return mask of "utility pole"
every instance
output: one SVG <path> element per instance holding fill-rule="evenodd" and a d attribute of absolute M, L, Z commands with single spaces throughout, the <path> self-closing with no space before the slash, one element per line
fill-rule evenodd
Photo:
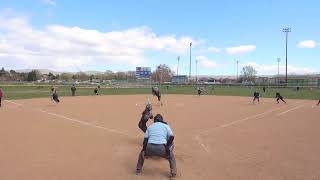
<path fill-rule="evenodd" d="M 196 60 L 196 84 L 198 84 L 198 77 L 197 68 L 198 60 Z"/>
<path fill-rule="evenodd" d="M 191 52 L 192 42 L 190 42 L 190 58 L 189 71 L 189 83 L 191 80 Z"/>
<path fill-rule="evenodd" d="M 237 59 L 236 63 L 237 61 L 237 81 L 239 81 L 239 76 L 238 73 L 239 75 L 238 71 L 239 73 L 238 69 L 239 65 L 239 61 Z"/>
<path fill-rule="evenodd" d="M 180 56 L 178 56 L 177 59 L 178 62 L 177 67 L 177 77 L 179 74 L 179 66 Z"/>
<path fill-rule="evenodd" d="M 280 83 L 280 79 L 279 68 L 279 64 L 281 60 L 280 58 L 277 58 L 278 66 L 278 85 Z"/>
<path fill-rule="evenodd" d="M 283 28 L 283 32 L 287 33 L 286 34 L 286 73 L 285 82 L 287 86 L 287 81 L 288 83 L 287 79 L 288 81 L 287 76 L 287 51 L 288 37 L 288 33 L 291 32 L 291 28 L 290 28 L 286 27 L 288 28 Z"/>

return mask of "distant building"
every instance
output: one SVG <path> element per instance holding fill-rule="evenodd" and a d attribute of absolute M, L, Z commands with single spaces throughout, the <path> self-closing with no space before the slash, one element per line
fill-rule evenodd
<path fill-rule="evenodd" d="M 188 77 L 185 75 L 180 75 L 176 76 L 173 76 L 172 79 L 172 83 L 176 83 L 181 84 L 189 82 L 188 81 Z"/>

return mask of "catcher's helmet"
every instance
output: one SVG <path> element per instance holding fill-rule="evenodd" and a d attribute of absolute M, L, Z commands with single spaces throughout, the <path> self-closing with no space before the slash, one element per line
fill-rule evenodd
<path fill-rule="evenodd" d="M 146 110 L 151 111 L 152 109 L 152 105 L 148 103 L 146 106 Z"/>

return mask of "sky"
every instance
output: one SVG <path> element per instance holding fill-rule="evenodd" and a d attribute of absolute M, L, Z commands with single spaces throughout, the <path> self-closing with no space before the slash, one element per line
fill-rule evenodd
<path fill-rule="evenodd" d="M 259 75 L 273 75 L 278 73 L 278 63 L 276 59 L 280 58 L 280 74 L 285 74 L 285 47 L 286 35 L 282 30 L 288 26 L 292 29 L 288 34 L 288 74 L 307 74 L 320 72 L 320 25 L 319 21 L 320 13 L 320 1 L 314 0 L 238 0 L 201 0 L 197 1 L 175 0 L 145 0 L 135 1 L 131 0 L 123 1 L 119 0 L 111 1 L 93 0 L 87 1 L 55 0 L 0 0 L 0 67 L 7 69 L 48 69 L 56 71 L 123 71 L 134 70 L 138 66 L 150 67 L 154 70 L 158 64 L 166 64 L 176 73 L 179 56 L 179 74 L 189 75 L 190 47 L 192 41 L 191 51 L 192 75 L 197 71 L 198 75 L 237 75 L 237 61 L 239 61 L 239 72 L 242 67 L 250 65 L 256 69 Z"/>

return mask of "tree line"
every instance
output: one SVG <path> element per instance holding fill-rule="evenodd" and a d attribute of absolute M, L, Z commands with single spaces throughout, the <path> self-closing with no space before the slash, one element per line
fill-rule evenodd
<path fill-rule="evenodd" d="M 106 80 L 136 80 L 136 71 L 115 72 L 108 70 L 104 72 L 93 74 L 88 74 L 84 72 L 68 73 L 70 72 L 56 74 L 50 72 L 47 74 L 42 74 L 37 70 L 33 70 L 29 72 L 17 72 L 13 70 L 8 70 L 8 71 L 1 67 L 0 74 L 0 81 L 30 81 L 47 80 L 54 81 L 52 80 L 75 81 L 91 81 L 96 79 L 101 81 Z M 157 81 L 166 82 L 171 81 L 174 72 L 170 69 L 168 65 L 160 64 L 156 70 L 152 72 L 151 78 L 153 81 Z"/>
<path fill-rule="evenodd" d="M 136 80 L 136 76 L 135 71 L 115 72 L 108 70 L 104 72 L 95 74 L 88 74 L 84 72 L 70 73 L 65 73 L 55 74 L 50 72 L 49 74 L 42 74 L 37 70 L 33 70 L 29 72 L 24 72 L 20 73 L 13 70 L 6 71 L 4 68 L 1 68 L 0 73 L 0 81 L 27 81 L 50 80 L 79 81 L 91 81 L 97 79 L 101 81 L 106 80 Z M 173 75 L 174 77 L 174 73 L 167 64 L 161 64 L 151 73 L 151 80 L 157 82 L 171 82 Z M 242 68 L 240 76 L 238 80 L 240 82 L 247 81 L 252 82 L 256 79 L 257 71 L 251 66 L 246 66 Z"/>

